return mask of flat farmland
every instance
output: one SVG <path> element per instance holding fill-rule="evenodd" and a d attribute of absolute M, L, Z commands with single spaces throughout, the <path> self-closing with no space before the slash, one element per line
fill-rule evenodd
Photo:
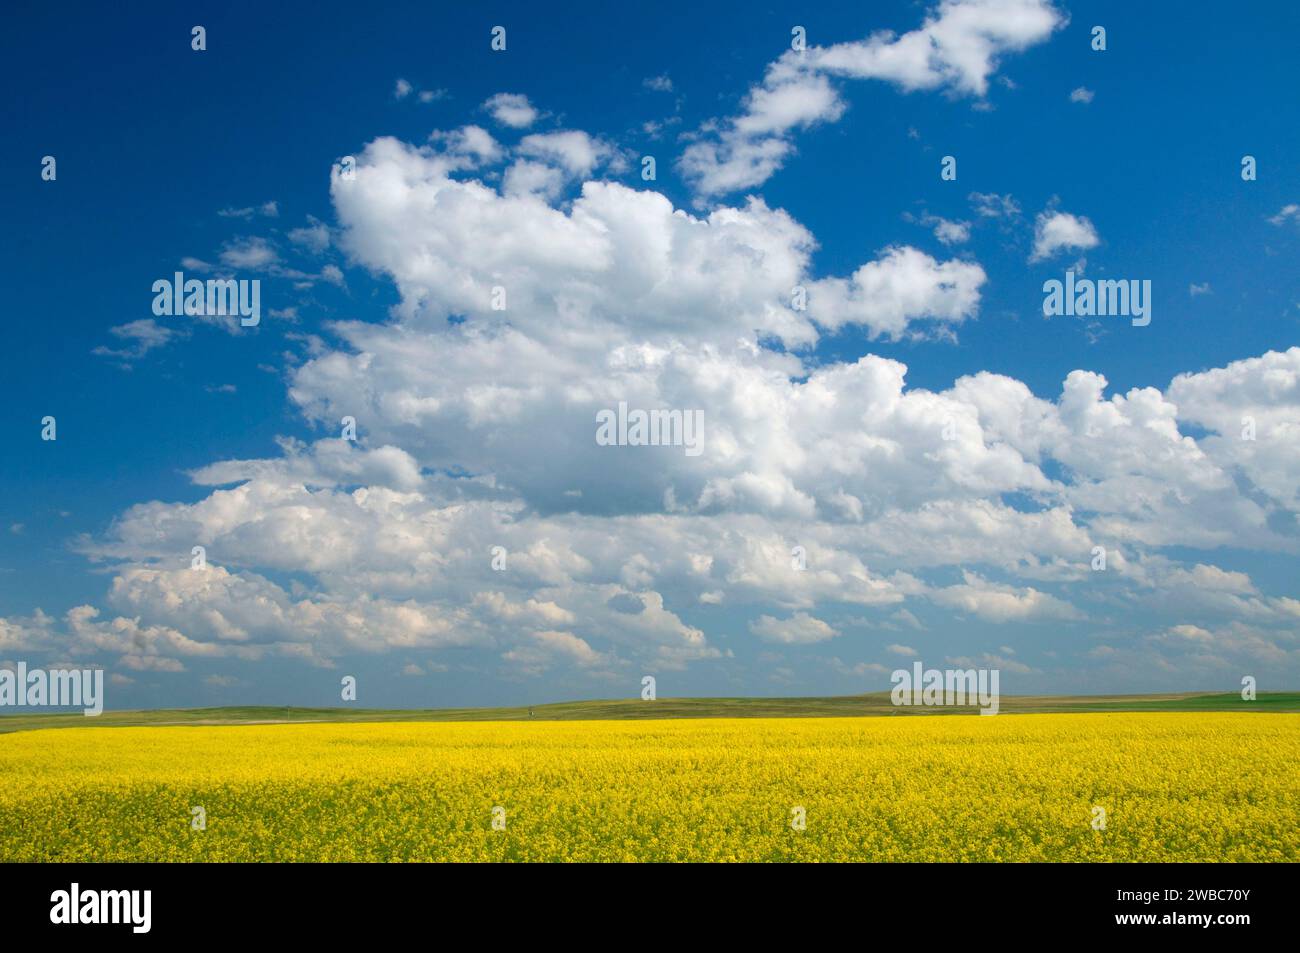
<path fill-rule="evenodd" d="M 982 717 L 785 717 L 158 725 L 14 731 L 0 736 L 0 859 L 19 861 L 1275 861 L 1300 861 L 1300 716 L 1281 712 L 1091 712 Z"/>

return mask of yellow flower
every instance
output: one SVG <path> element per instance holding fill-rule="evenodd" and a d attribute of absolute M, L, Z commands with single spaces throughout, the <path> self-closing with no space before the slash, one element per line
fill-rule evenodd
<path fill-rule="evenodd" d="M 1300 861 L 1300 722 L 1295 714 L 1135 713 L 824 719 L 739 719 L 650 721 L 302 724 L 298 725 L 57 729 L 0 734 L 0 860 L 19 861 L 860 861 Z M 504 807 L 505 829 L 493 829 L 495 807 Z M 804 808 L 804 828 L 790 824 L 795 806 Z M 203 807 L 206 827 L 192 827 L 195 807 Z"/>

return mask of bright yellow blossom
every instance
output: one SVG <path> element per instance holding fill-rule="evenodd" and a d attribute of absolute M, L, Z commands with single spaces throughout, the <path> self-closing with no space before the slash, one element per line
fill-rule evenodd
<path fill-rule="evenodd" d="M 849 861 L 1003 860 L 1008 861 L 1300 861 L 1300 719 L 1290 714 L 1116 713 L 930 717 L 551 722 L 378 723 L 61 729 L 0 734 L 0 859 L 23 861 L 476 861 L 480 860 Z M 205 809 L 206 830 L 191 827 L 193 807 Z M 505 808 L 505 829 L 493 829 L 493 808 Z M 804 830 L 791 825 L 795 807 L 803 807 Z M 1105 811 L 1105 829 L 1094 829 L 1097 806 Z"/>

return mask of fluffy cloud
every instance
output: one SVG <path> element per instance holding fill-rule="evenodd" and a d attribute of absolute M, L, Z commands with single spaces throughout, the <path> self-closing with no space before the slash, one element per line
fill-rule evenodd
<path fill-rule="evenodd" d="M 933 226 L 935 237 L 942 243 L 946 245 L 966 243 L 970 237 L 970 222 L 958 221 L 952 221 L 938 216 L 930 216 L 925 219 L 926 224 Z"/>
<path fill-rule="evenodd" d="M 1271 352 L 1260 357 L 1234 362 L 1222 368 L 1177 376 L 1169 387 L 1169 399 L 1178 407 L 1178 418 L 1213 432 L 1198 442 L 1236 480 L 1276 505 L 1293 513 L 1300 510 L 1300 346 L 1281 352 Z"/>
<path fill-rule="evenodd" d="M 1270 223 L 1276 226 L 1281 226 L 1289 221 L 1296 222 L 1300 222 L 1300 204 L 1290 203 L 1283 206 L 1278 213 L 1268 219 Z"/>
<path fill-rule="evenodd" d="M 768 615 L 761 616 L 750 625 L 750 630 L 764 641 L 786 644 L 806 644 L 826 641 L 838 635 L 837 631 L 823 621 L 801 612 L 786 619 L 778 619 Z"/>
<path fill-rule="evenodd" d="M 116 348 L 100 346 L 93 349 L 93 353 L 99 356 L 110 357 L 125 363 L 129 363 L 142 357 L 152 350 L 164 346 L 179 335 L 177 331 L 162 325 L 151 318 L 135 320 L 127 323 L 109 328 L 109 333 L 123 342 L 123 346 Z"/>
<path fill-rule="evenodd" d="M 818 279 L 809 274 L 813 236 L 787 214 L 752 198 L 739 208 L 720 208 L 699 219 L 673 207 L 663 195 L 610 182 L 586 181 L 568 211 L 552 206 L 546 179 L 529 172 L 531 187 L 519 187 L 517 162 L 508 173 L 505 194 L 477 180 L 452 177 L 471 157 L 476 165 L 496 158 L 496 149 L 470 128 L 438 139 L 448 149 L 416 149 L 392 139 L 377 139 L 360 154 L 354 179 L 334 178 L 333 193 L 343 227 L 339 241 L 343 248 L 368 267 L 392 275 L 403 297 L 397 315 L 416 327 L 444 326 L 448 314 L 470 317 L 473 335 L 492 335 L 495 353 L 514 347 L 560 347 L 579 367 L 607 360 L 616 344 L 655 339 L 654 349 L 635 359 L 653 358 L 666 345 L 710 342 L 732 349 L 738 340 L 770 335 L 790 345 L 813 345 L 819 325 L 833 330 L 853 323 L 892 337 L 924 321 L 957 323 L 975 314 L 985 273 L 975 262 L 938 262 L 912 248 L 893 248 L 846 279 Z M 524 138 L 520 152 L 568 176 L 601 160 L 605 148 L 585 134 L 561 133 Z M 807 311 L 797 309 L 793 291 L 808 287 Z M 505 311 L 493 311 L 495 288 L 505 289 Z"/>
<path fill-rule="evenodd" d="M 863 325 L 873 337 L 881 336 L 900 337 L 912 322 L 925 317 L 954 324 L 976 315 L 980 289 L 987 276 L 977 263 L 957 260 L 941 263 L 914 248 L 888 248 L 880 259 L 860 267 L 849 280 L 827 279 L 814 283 L 814 312 L 820 325 L 832 330 L 851 324 Z"/>
<path fill-rule="evenodd" d="M 291 230 L 288 234 L 290 241 L 307 249 L 315 254 L 321 254 L 327 249 L 330 243 L 330 237 L 328 227 L 322 223 L 310 217 L 308 225 Z"/>
<path fill-rule="evenodd" d="M 222 263 L 233 269 L 258 271 L 265 269 L 279 262 L 279 256 L 274 247 L 265 239 L 258 237 L 237 239 L 227 244 L 220 254 Z"/>
<path fill-rule="evenodd" d="M 505 172 L 503 193 L 508 196 L 536 195 L 548 201 L 556 199 L 568 183 L 589 175 L 598 167 L 608 162 L 621 167 L 622 159 L 609 144 L 584 132 L 571 130 L 541 134 L 534 134 L 524 137 L 515 149 L 519 156 Z"/>
<path fill-rule="evenodd" d="M 1036 218 L 1033 250 L 1029 261 L 1040 261 L 1051 257 L 1063 250 L 1086 250 L 1097 246 L 1100 242 L 1099 236 L 1090 220 L 1085 217 L 1057 211 L 1044 211 Z"/>
<path fill-rule="evenodd" d="M 1105 546 L 1119 587 L 1104 597 L 1170 607 L 1187 586 L 1150 552 L 1165 546 L 1224 546 L 1249 537 L 1261 548 L 1296 551 L 1285 517 L 1296 510 L 1297 349 L 1110 396 L 1103 376 L 1076 370 L 1051 400 L 1009 377 L 980 372 L 939 391 L 907 387 L 904 364 L 869 354 L 853 362 L 806 363 L 797 350 L 851 325 L 871 336 L 901 337 L 973 318 L 985 276 L 979 265 L 894 246 L 844 279 L 810 275 L 811 235 L 788 215 L 757 200 L 695 218 L 655 193 L 587 180 L 570 203 L 495 189 L 469 176 L 511 155 L 478 127 L 463 127 L 420 148 L 381 138 L 360 155 L 354 180 L 333 182 L 341 245 L 357 261 L 393 280 L 401 297 L 388 324 L 337 323 L 338 348 L 322 348 L 290 373 L 291 398 L 308 419 L 332 430 L 343 415 L 357 417 L 361 440 L 284 441 L 276 459 L 219 461 L 190 474 L 211 493 L 194 503 L 136 505 L 82 551 L 117 567 L 110 601 L 123 617 L 229 651 L 273 646 L 319 662 L 349 650 L 466 645 L 494 648 L 521 673 L 570 662 L 589 671 L 612 671 L 633 658 L 669 668 L 725 654 L 679 612 L 721 602 L 756 619 L 754 635 L 795 645 L 839 631 L 810 612 L 836 606 L 887 608 L 919 627 L 903 604 L 919 600 L 987 622 L 1079 621 L 1083 610 L 1048 588 L 1082 583 L 1094 546 Z M 619 404 L 701 410 L 705 453 L 692 457 L 673 447 L 600 447 L 593 438 L 596 411 Z M 1194 590 L 1207 612 L 1279 625 L 1290 604 L 1221 586 L 1203 573 Z M 523 147 L 528 158 L 568 176 L 597 163 L 593 139 L 539 137 Z M 208 547 L 213 577 L 202 584 L 182 566 L 195 543 Z M 290 595 L 265 574 L 307 574 L 312 585 Z M 977 196 L 976 209 L 1015 214 L 1011 197 Z M 958 568 L 964 582 L 941 586 L 917 574 Z M 1243 417 L 1254 416 L 1259 440 L 1235 439 Z M 509 554 L 508 574 L 490 568 L 494 546 Z M 1181 432 L 1180 420 L 1213 432 L 1197 440 Z M 494 287 L 509 294 L 504 311 L 491 308 Z M 801 287 L 808 297 L 802 311 L 790 298 Z M 761 346 L 770 337 L 795 350 Z"/>
<path fill-rule="evenodd" d="M 808 50 L 813 68 L 849 78 L 887 80 L 909 90 L 949 88 L 960 94 L 985 96 L 989 80 L 1003 55 L 1024 50 L 1047 40 L 1067 19 L 1047 0 L 944 0 L 925 17 L 922 27 L 898 36 L 890 31 L 879 31 L 865 40 Z M 782 58 L 788 62 L 798 54 L 788 53 Z"/>
<path fill-rule="evenodd" d="M 739 116 L 707 125 L 680 158 L 680 170 L 702 196 L 710 197 L 759 186 L 780 168 L 794 150 L 790 135 L 796 130 L 839 119 L 846 108 L 830 79 L 875 79 L 894 83 L 906 91 L 946 89 L 957 95 L 984 96 L 1000 57 L 1046 41 L 1066 20 L 1049 0 L 944 0 L 927 15 L 919 28 L 900 35 L 884 30 L 859 41 L 789 51 L 768 66 L 762 82 L 750 89 Z"/>
<path fill-rule="evenodd" d="M 1076 608 L 1061 600 L 1031 587 L 1022 588 L 993 584 L 972 573 L 966 573 L 962 584 L 941 588 L 931 593 L 931 598 L 937 603 L 953 608 L 962 613 L 973 615 L 995 622 L 1021 622 L 1036 619 L 1078 619 L 1083 616 Z"/>
<path fill-rule="evenodd" d="M 1298 552 L 1300 347 L 1181 376 L 1169 384 L 1111 393 L 1102 374 L 1076 369 L 1048 396 L 1007 375 L 977 372 L 936 389 L 909 386 L 906 364 L 874 354 L 828 361 L 811 350 L 826 337 L 856 328 L 864 339 L 947 333 L 977 316 L 985 271 L 971 259 L 937 260 L 912 247 L 890 246 L 843 278 L 812 271 L 813 236 L 788 214 L 757 199 L 693 216 L 657 193 L 594 179 L 613 154 L 593 137 L 549 133 L 508 148 L 476 126 L 434 135 L 423 147 L 379 138 L 359 154 L 354 179 L 332 181 L 340 249 L 397 289 L 398 302 L 385 322 L 342 321 L 288 375 L 292 405 L 330 437 L 284 441 L 269 459 L 217 460 L 189 474 L 199 491 L 186 502 L 143 501 L 77 549 L 112 574 L 105 606 L 0 621 L 0 649 L 57 644 L 77 653 L 116 657 L 129 669 L 172 672 L 211 659 L 291 658 L 322 666 L 351 653 L 481 651 L 510 678 L 564 669 L 592 678 L 727 659 L 729 633 L 794 648 L 834 638 L 859 616 L 868 626 L 925 629 L 914 613 L 963 616 L 965 626 L 1046 623 L 1058 628 L 1143 609 L 1165 620 L 1109 647 L 1117 653 L 1182 653 L 1191 625 L 1252 653 L 1288 652 L 1300 601 L 1267 595 L 1244 574 L 1202 560 L 1186 567 L 1163 552 L 1173 546 Z M 594 438 L 597 411 L 619 405 L 701 411 L 704 452 L 691 456 L 677 446 L 601 446 Z M 508 175 L 522 160 L 556 172 L 561 193 L 510 188 Z M 973 196 L 981 219 L 1018 214 L 1010 196 Z M 357 441 L 334 438 L 343 415 L 357 418 Z M 1106 574 L 1089 569 L 1096 546 L 1109 554 Z M 193 546 L 206 547 L 207 568 L 190 569 Z"/>
<path fill-rule="evenodd" d="M 224 654 L 275 652 L 318 662 L 348 651 L 497 645 L 507 666 L 526 674 L 579 656 L 538 644 L 538 632 L 568 633 L 601 657 L 586 670 L 614 671 L 631 659 L 668 667 L 721 655 L 704 633 L 669 608 L 666 591 L 683 605 L 725 599 L 735 611 L 758 610 L 752 633 L 791 646 L 831 638 L 839 630 L 818 616 L 829 605 L 891 606 L 918 599 L 991 623 L 1078 622 L 1083 610 L 1048 587 L 1075 585 L 1086 600 L 1102 594 L 1088 565 L 1095 544 L 1109 550 L 1113 587 L 1104 597 L 1180 615 L 1285 627 L 1300 616 L 1300 602 L 1263 596 L 1245 575 L 1202 563 L 1188 570 L 1142 552 L 1161 545 L 1230 545 L 1253 529 L 1260 544 L 1295 552 L 1295 539 L 1269 529 L 1273 513 L 1295 505 L 1294 477 L 1268 509 L 1238 494 L 1243 481 L 1298 472 L 1281 466 L 1260 471 L 1178 434 L 1179 409 L 1154 389 L 1105 398 L 1103 378 L 1080 371 L 1070 377 L 1056 403 L 1036 398 L 1019 382 L 987 374 L 962 379 L 943 394 L 904 390 L 901 365 L 871 357 L 812 373 L 801 384 L 771 378 L 749 386 L 752 436 L 725 442 L 723 456 L 741 475 L 691 483 L 664 466 L 670 455 L 630 459 L 633 448 L 617 448 L 606 464 L 557 453 L 544 478 L 522 465 L 538 450 L 518 446 L 511 418 L 486 419 L 464 445 L 395 447 L 326 440 L 310 446 L 288 442 L 275 460 L 216 463 L 191 474 L 198 484 L 219 487 L 194 504 L 145 503 L 125 512 L 106 539 L 85 543 L 86 555 L 119 564 L 108 603 L 145 632 L 150 651 L 131 654 L 184 660 L 192 649 L 171 632 Z M 1284 383 L 1300 356 L 1299 350 L 1179 379 L 1171 386 L 1202 426 L 1252 404 L 1239 385 L 1271 376 L 1275 390 L 1254 395 L 1275 410 L 1298 398 Z M 637 498 L 602 496 L 596 483 L 547 516 L 547 483 L 582 483 L 582 473 L 616 474 L 626 462 L 630 472 L 675 492 L 646 493 L 642 513 L 617 513 Z M 476 446 L 492 476 L 449 478 L 436 471 Z M 290 597 L 262 572 L 311 573 L 317 589 Z M 1001 494 L 1028 491 L 1050 506 L 1025 512 L 1000 502 Z M 946 567 L 962 569 L 961 584 L 929 585 L 914 574 Z M 126 646 L 100 631 L 112 621 L 75 630 L 92 647 Z M 184 565 L 194 541 L 206 546 L 212 566 L 200 573 Z M 10 622 L 8 641 L 31 640 L 43 627 Z M 1048 479 L 1041 466 L 1049 459 L 1072 475 L 1067 482 Z M 508 554 L 509 572 L 493 572 L 490 555 L 497 545 Z M 371 387 L 397 383 L 386 369 L 372 367 Z M 770 403 L 752 401 L 764 386 L 779 389 Z"/>
<path fill-rule="evenodd" d="M 520 154 L 553 162 L 574 176 L 587 176 L 611 153 L 611 146 L 579 130 L 569 130 L 557 132 L 530 135 L 523 138 L 517 148 Z"/>
<path fill-rule="evenodd" d="M 534 676 L 542 674 L 556 659 L 566 659 L 585 669 L 591 669 L 608 664 L 607 659 L 594 649 L 584 640 L 567 632 L 550 630 L 531 633 L 531 640 L 502 653 L 502 658 L 521 674 Z"/>
<path fill-rule="evenodd" d="M 483 105 L 497 123 L 515 129 L 530 127 L 539 119 L 540 113 L 530 102 L 527 96 L 521 94 L 499 93 L 486 100 Z"/>

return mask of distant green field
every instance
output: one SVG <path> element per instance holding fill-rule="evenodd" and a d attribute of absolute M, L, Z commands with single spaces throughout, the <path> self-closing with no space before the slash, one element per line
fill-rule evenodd
<path fill-rule="evenodd" d="M 629 699 L 563 702 L 527 707 L 439 709 L 293 708 L 262 706 L 130 711 L 108 711 L 92 719 L 80 714 L 0 715 L 0 733 L 46 728 L 169 725 L 208 725 L 331 722 L 594 720 L 675 719 L 687 718 L 913 716 L 974 714 L 976 707 L 894 707 L 887 692 L 850 696 L 790 698 L 665 698 L 652 701 Z M 1000 703 L 1001 714 L 1061 712 L 1224 711 L 1300 712 L 1300 692 L 1260 693 L 1256 701 L 1244 702 L 1237 693 L 1188 693 L 1145 695 L 1077 696 L 1002 696 Z"/>

